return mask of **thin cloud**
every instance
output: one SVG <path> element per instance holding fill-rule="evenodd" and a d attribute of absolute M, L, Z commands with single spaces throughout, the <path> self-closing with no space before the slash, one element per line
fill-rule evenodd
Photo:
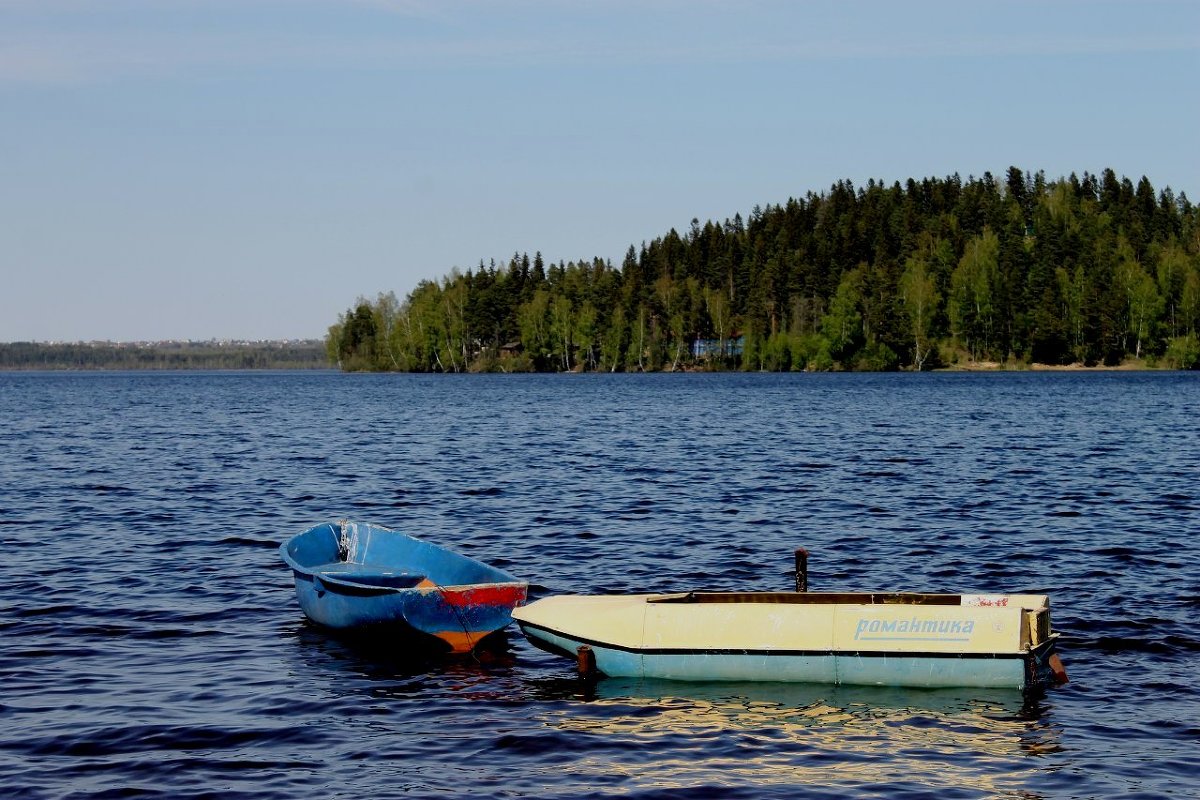
<path fill-rule="evenodd" d="M 216 28 L 199 29 L 175 25 L 162 4 L 136 0 L 110 0 L 101 7 L 78 0 L 0 0 L 0 80 L 0 84 L 23 85 L 77 83 L 175 75 L 215 68 L 394 69 L 460 67 L 770 63 L 854 59 L 903 59 L 997 57 L 1066 57 L 1200 51 L 1200 32 L 1147 32 L 1111 35 L 1080 33 L 1015 36 L 1005 32 L 960 36 L 944 30 L 906 37 L 878 30 L 835 36 L 813 32 L 797 36 L 775 28 L 758 31 L 712 29 L 688 31 L 689 35 L 637 23 L 636 15 L 626 24 L 608 28 L 590 23 L 599 19 L 613 22 L 615 12 L 603 4 L 576 5 L 536 0 L 516 5 L 540 21 L 552 10 L 557 24 L 567 26 L 549 35 L 538 26 L 513 23 L 504 15 L 506 25 L 489 26 L 479 14 L 501 14 L 490 3 L 432 3 L 425 0 L 348 0 L 363 15 L 375 10 L 422 19 L 432 25 L 383 27 L 367 33 L 310 31 L 301 26 L 242 29 L 232 11 L 253 8 L 334 8 L 330 0 L 246 0 L 242 2 L 179 0 L 168 8 L 203 9 Z M 124 18 L 112 9 L 146 10 L 156 22 L 138 31 L 120 26 Z M 650 3 L 651 7 L 679 7 L 674 3 Z M 583 7 L 588 11 L 577 18 L 571 11 Z"/>
<path fill-rule="evenodd" d="M 1200 51 L 1200 34 L 1159 36 L 1095 37 L 956 38 L 948 40 L 860 41 L 850 39 L 809 42 L 789 42 L 781 44 L 748 43 L 743 45 L 721 45 L 713 55 L 734 58 L 751 51 L 764 60 L 823 59 L 851 58 L 860 59 L 955 58 L 980 57 L 1043 57 L 1134 54 L 1139 53 Z"/>

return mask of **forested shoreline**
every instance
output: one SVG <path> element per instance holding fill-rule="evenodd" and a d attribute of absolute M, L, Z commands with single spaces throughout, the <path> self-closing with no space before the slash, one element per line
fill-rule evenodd
<path fill-rule="evenodd" d="M 24 342 L 0 343 L 0 369 L 13 370 L 235 370 L 258 369 L 329 369 L 329 364 L 321 340 L 268 342 L 167 342 L 129 343 L 99 342 L 59 343 Z"/>
<path fill-rule="evenodd" d="M 849 181 L 718 223 L 693 219 L 690 228 L 629 248 L 620 266 L 602 258 L 546 264 L 540 254 L 515 253 L 507 264 L 490 263 L 420 283 L 402 302 L 390 291 L 361 301 L 338 317 L 324 340 L 329 358 L 345 370 L 441 372 L 484 371 L 637 371 L 694 369 L 799 370 L 916 370 L 981 364 L 1114 366 L 1130 360 L 1149 367 L 1200 368 L 1200 211 L 1182 193 L 1117 176 L 1111 169 L 1050 180 L 1012 166 L 1003 179 L 953 176 L 855 187 Z"/>

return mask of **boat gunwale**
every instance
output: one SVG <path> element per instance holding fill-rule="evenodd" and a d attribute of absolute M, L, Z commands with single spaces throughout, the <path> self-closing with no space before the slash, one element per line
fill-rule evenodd
<path fill-rule="evenodd" d="M 779 604 L 818 605 L 835 604 L 871 606 L 880 605 L 908 605 L 961 606 L 963 597 L 971 597 L 971 594 L 926 593 L 916 592 L 765 592 L 743 591 L 691 591 L 678 593 L 647 595 L 644 602 L 652 604 L 694 603 L 721 604 Z M 1027 595 L 1005 594 L 996 597 L 1030 596 L 1045 597 L 1039 594 Z"/>
<path fill-rule="evenodd" d="M 424 576 L 435 585 L 430 587 L 388 587 L 354 581 L 322 570 L 327 564 L 346 564 L 366 567 L 375 566 L 384 566 L 384 564 L 345 560 L 312 565 L 300 563 L 288 550 L 292 544 L 326 526 L 331 527 L 337 523 L 320 523 L 290 537 L 278 546 L 283 562 L 296 573 L 311 579 L 318 579 L 325 584 L 352 589 L 354 594 L 388 594 L 415 591 L 429 591 L 468 590 L 476 587 L 507 586 L 528 587 L 529 582 L 487 562 L 462 554 L 449 547 L 420 539 L 404 532 L 367 522 L 359 524 L 371 529 L 372 533 L 400 537 L 437 550 L 461 562 L 465 562 L 487 570 L 495 580 L 466 583 L 443 584 L 433 581 L 425 572 Z"/>
<path fill-rule="evenodd" d="M 326 587 L 339 594 L 358 596 L 372 596 L 388 594 L 401 594 L 410 593 L 414 594 L 443 593 L 463 593 L 481 588 L 501 587 L 528 588 L 528 583 L 521 580 L 458 584 L 436 584 L 424 586 L 408 586 L 396 587 L 371 584 L 334 577 L 321 571 L 300 571 L 300 573 L 311 579 L 318 580 Z"/>

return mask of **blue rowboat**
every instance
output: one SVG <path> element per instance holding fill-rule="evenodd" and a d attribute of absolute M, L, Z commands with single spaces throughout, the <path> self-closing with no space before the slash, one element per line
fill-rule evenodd
<path fill-rule="evenodd" d="M 307 618 L 331 629 L 388 631 L 458 653 L 471 651 L 483 638 L 509 624 L 512 610 L 526 600 L 528 584 L 505 571 L 397 531 L 365 523 L 342 521 L 321 524 L 297 535 L 280 546 L 281 557 L 293 571 L 298 601 Z"/>
<path fill-rule="evenodd" d="M 767 681 L 899 686 L 1033 689 L 1067 679 L 1055 651 L 1058 634 L 1050 633 L 1049 602 L 1045 595 L 950 595 L 905 593 L 693 592 L 684 594 L 546 597 L 514 611 L 513 616 L 530 642 L 548 651 L 578 659 L 580 668 L 615 677 L 710 681 Z"/>

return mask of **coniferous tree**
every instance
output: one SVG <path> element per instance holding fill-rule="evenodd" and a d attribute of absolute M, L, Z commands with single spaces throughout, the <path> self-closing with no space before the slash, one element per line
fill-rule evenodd
<path fill-rule="evenodd" d="M 888 183 L 871 178 L 862 187 L 840 180 L 827 191 L 755 208 L 720 224 L 693 219 L 682 236 L 676 230 L 627 250 L 618 270 L 601 258 L 553 262 L 516 252 L 503 264 L 481 260 L 476 268 L 419 284 L 402 302 L 390 293 L 356 303 L 329 328 L 326 353 L 344 369 L 410 371 L 735 368 L 752 369 L 919 369 L 967 360 L 1110 363 L 1131 357 L 1192 365 L 1192 341 L 1200 324 L 1200 212 L 1182 192 L 1158 191 L 1144 176 L 1135 183 L 1108 170 L 1054 179 L 1012 167 L 1002 176 L 927 178 Z"/>

